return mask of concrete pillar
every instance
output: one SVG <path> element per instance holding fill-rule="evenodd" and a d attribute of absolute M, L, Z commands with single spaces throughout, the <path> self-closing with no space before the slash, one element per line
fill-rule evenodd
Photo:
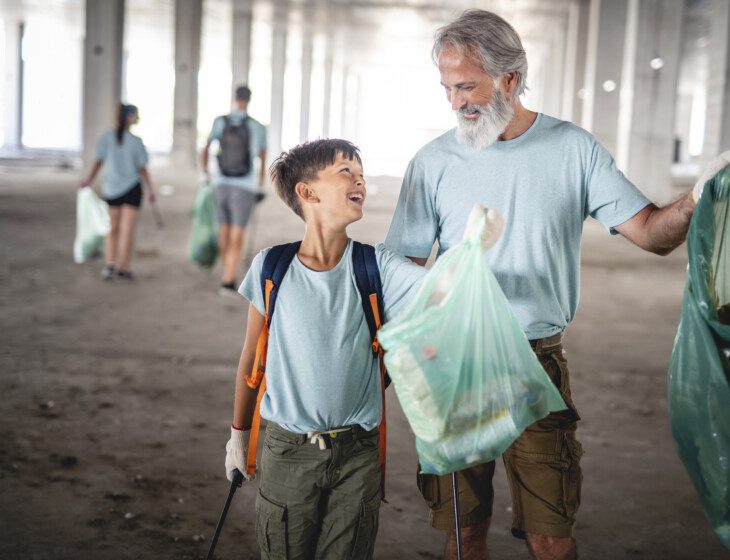
<path fill-rule="evenodd" d="M 251 44 L 253 13 L 251 0 L 233 0 L 231 43 L 232 81 L 232 91 L 238 86 L 244 84 L 248 84 L 251 55 Z"/>
<path fill-rule="evenodd" d="M 568 7 L 566 41 L 564 68 L 564 79 L 561 112 L 561 118 L 576 123 L 580 124 L 583 104 L 582 100 L 586 68 L 586 56 L 588 29 L 589 0 L 573 0 Z"/>
<path fill-rule="evenodd" d="M 311 85 L 313 58 L 313 34 L 311 28 L 305 22 L 302 43 L 301 70 L 301 77 L 300 130 L 299 134 L 300 142 L 307 140 L 309 136 L 309 124 L 311 100 Z"/>
<path fill-rule="evenodd" d="M 175 0 L 175 75 L 172 162 L 176 168 L 190 169 L 196 167 L 197 155 L 197 117 L 198 95 L 198 75 L 200 64 L 201 27 L 202 17 L 202 0 Z"/>
<path fill-rule="evenodd" d="M 710 36 L 707 50 L 709 54 L 710 68 L 707 79 L 707 98 L 704 143 L 702 153 L 702 160 L 707 161 L 724 151 L 730 149 L 730 0 L 712 0 Z"/>
<path fill-rule="evenodd" d="M 619 109 L 619 96 L 623 57 L 623 51 L 627 6 L 627 0 L 591 0 L 588 21 L 588 36 L 586 52 L 586 66 L 581 124 L 595 136 L 612 154 L 616 151 L 617 123 Z"/>
<path fill-rule="evenodd" d="M 268 150 L 272 157 L 277 157 L 282 150 L 283 113 L 284 109 L 284 83 L 286 63 L 287 30 L 288 20 L 285 0 L 277 0 L 274 5 L 272 24 L 272 44 L 271 107 L 270 124 L 268 130 Z"/>
<path fill-rule="evenodd" d="M 94 157 L 95 145 L 100 135 L 114 124 L 120 99 L 122 83 L 122 61 L 124 14 L 124 0 L 86 0 L 85 17 L 83 108 L 83 163 L 87 169 Z"/>
<path fill-rule="evenodd" d="M 549 20 L 547 27 L 554 29 L 549 37 L 548 46 L 545 59 L 545 88 L 543 102 L 544 112 L 553 115 L 561 115 L 565 84 L 563 80 L 553 79 L 557 76 L 566 76 L 565 68 L 566 38 L 569 22 L 568 18 L 556 16 Z"/>
<path fill-rule="evenodd" d="M 3 126 L 5 147 L 18 148 L 22 146 L 22 74 L 21 43 L 24 26 L 23 22 L 16 19 L 5 18 L 5 47 L 4 64 L 5 68 L 4 85 L 4 113 Z"/>
<path fill-rule="evenodd" d="M 322 137 L 325 138 L 329 137 L 330 131 L 330 126 L 332 95 L 332 88 L 334 65 L 334 37 L 331 32 L 326 33 L 324 64 L 324 82 L 323 105 Z"/>
<path fill-rule="evenodd" d="M 621 84 L 616 157 L 617 164 L 626 174 L 650 199 L 660 202 L 666 202 L 673 197 L 670 169 L 673 160 L 674 144 L 674 125 L 682 36 L 683 0 L 629 0 L 628 4 L 623 69 Z"/>

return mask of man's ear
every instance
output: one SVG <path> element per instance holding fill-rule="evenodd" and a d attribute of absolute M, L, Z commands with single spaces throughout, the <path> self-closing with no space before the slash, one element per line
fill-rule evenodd
<path fill-rule="evenodd" d="M 515 92 L 519 81 L 519 72 L 510 72 L 503 75 L 501 82 L 501 87 L 502 91 L 509 99 L 513 98 Z"/>
<path fill-rule="evenodd" d="M 299 181 L 295 186 L 295 191 L 302 203 L 310 203 L 310 204 L 319 202 L 319 199 L 315 190 L 311 185 L 305 182 Z"/>

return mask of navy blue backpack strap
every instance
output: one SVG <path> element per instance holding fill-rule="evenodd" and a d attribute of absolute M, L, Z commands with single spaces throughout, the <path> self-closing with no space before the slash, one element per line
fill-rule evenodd
<path fill-rule="evenodd" d="M 377 296 L 377 302 L 381 323 L 384 322 L 384 303 L 381 280 L 374 247 L 369 245 L 353 241 L 353 265 L 357 286 L 360 293 L 363 310 L 367 321 L 371 336 L 371 340 L 375 340 L 377 333 L 376 323 L 369 297 L 374 292 Z M 385 387 L 389 386 L 391 382 L 390 376 L 385 373 Z"/>
<path fill-rule="evenodd" d="M 294 257 L 297 253 L 301 244 L 301 241 L 275 246 L 271 248 L 265 257 L 260 280 L 262 291 L 265 298 L 265 284 L 267 279 L 272 280 L 274 287 L 270 295 L 268 325 L 270 326 L 275 310 L 275 305 L 279 287 Z"/>
<path fill-rule="evenodd" d="M 375 319 L 369 299 L 370 294 L 375 293 L 377 296 L 379 313 L 382 321 L 383 316 L 383 304 L 382 289 L 379 272 L 374 247 L 353 240 L 352 256 L 353 260 L 353 264 L 357 287 L 360 293 L 362 306 L 369 328 L 372 340 L 375 340 L 377 329 Z"/>

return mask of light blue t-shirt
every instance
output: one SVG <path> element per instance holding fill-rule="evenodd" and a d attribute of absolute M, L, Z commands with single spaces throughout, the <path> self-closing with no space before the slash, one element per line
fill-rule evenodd
<path fill-rule="evenodd" d="M 295 256 L 279 288 L 269 336 L 266 371 L 267 388 L 261 403 L 261 416 L 295 433 L 325 430 L 357 424 L 369 431 L 379 425 L 381 417 L 381 393 L 378 361 L 372 351 L 370 334 L 357 287 L 352 262 L 352 241 L 350 241 L 339 263 L 331 270 L 320 272 L 309 269 Z M 386 320 L 399 311 L 418 287 L 427 270 L 379 246 L 375 250 L 381 278 Z M 261 274 L 265 257 L 269 249 L 264 249 L 255 258 L 238 291 L 263 315 L 265 308 L 261 285 Z"/>
<path fill-rule="evenodd" d="M 486 260 L 507 297 L 520 324 L 529 339 L 543 338 L 563 330 L 574 317 L 579 297 L 580 242 L 584 220 L 590 215 L 610 229 L 630 219 L 651 202 L 616 168 L 613 158 L 590 133 L 568 122 L 540 114 L 527 131 L 515 139 L 497 142 L 482 150 L 473 150 L 458 143 L 454 128 L 423 147 L 410 162 L 405 175 L 397 205 L 385 243 L 387 248 L 401 255 L 423 258 L 428 256 L 435 240 L 439 241 L 441 254 L 461 240 L 470 211 L 475 203 L 498 210 L 506 220 L 504 233 L 493 249 L 486 253 Z"/>
<path fill-rule="evenodd" d="M 249 135 L 249 147 L 252 165 L 248 174 L 242 177 L 230 177 L 222 175 L 219 171 L 215 173 L 212 179 L 213 186 L 228 185 L 242 188 L 255 193 L 259 191 L 258 179 L 261 165 L 265 165 L 265 162 L 261 162 L 259 156 L 261 151 L 267 149 L 267 136 L 266 127 L 251 117 L 247 117 L 247 124 Z M 213 126 L 208 138 L 209 143 L 215 140 L 220 141 L 225 127 L 225 120 L 223 116 L 219 116 L 214 121 Z M 244 111 L 233 111 L 228 116 L 231 120 L 232 125 L 238 126 L 248 114 Z"/>
<path fill-rule="evenodd" d="M 96 160 L 104 161 L 104 169 L 102 183 L 102 192 L 105 199 L 112 199 L 120 197 L 141 181 L 139 169 L 148 163 L 148 154 L 143 142 L 140 138 L 127 131 L 123 134 L 121 145 L 117 140 L 116 129 L 111 129 L 101 136 L 96 145 Z"/>

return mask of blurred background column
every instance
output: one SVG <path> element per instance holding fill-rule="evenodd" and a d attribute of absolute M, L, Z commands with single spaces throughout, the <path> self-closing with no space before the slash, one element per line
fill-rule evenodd
<path fill-rule="evenodd" d="M 5 72 L 4 79 L 4 99 L 3 146 L 9 148 L 22 148 L 22 69 L 21 46 L 24 27 L 24 22 L 13 15 L 5 17 L 4 25 L 5 41 L 4 68 Z"/>
<path fill-rule="evenodd" d="M 324 74 L 323 114 L 322 131 L 322 137 L 327 138 L 330 134 L 330 123 L 332 92 L 332 86 L 334 66 L 334 36 L 332 30 L 327 30 L 325 34 Z"/>
<path fill-rule="evenodd" d="M 251 59 L 251 44 L 253 13 L 251 0 L 233 0 L 231 41 L 232 85 L 231 91 L 232 93 L 238 85 L 248 84 Z"/>
<path fill-rule="evenodd" d="M 303 8 L 301 70 L 300 120 L 299 131 L 299 141 L 303 142 L 307 140 L 309 136 L 309 128 L 311 97 L 311 89 L 313 58 L 314 34 L 312 22 L 312 14 L 307 5 Z"/>
<path fill-rule="evenodd" d="M 272 50 L 271 73 L 271 106 L 270 125 L 268 131 L 268 152 L 272 158 L 278 157 L 282 149 L 283 112 L 284 108 L 284 80 L 286 65 L 286 52 L 288 17 L 287 4 L 286 0 L 275 0 L 272 21 Z"/>
<path fill-rule="evenodd" d="M 174 39 L 175 49 L 174 57 L 175 61 L 174 110 L 172 160 L 175 169 L 195 169 L 197 160 L 197 133 L 196 129 L 198 98 L 198 73 L 200 65 L 201 28 L 202 14 L 202 0 L 175 0 L 175 35 Z"/>
<path fill-rule="evenodd" d="M 653 201 L 664 203 L 672 199 L 671 172 L 674 152 L 675 108 L 682 40 L 683 0 L 628 0 L 624 47 L 623 70 L 620 82 L 618 132 L 615 156 L 618 167 Z"/>
<path fill-rule="evenodd" d="M 586 67 L 586 55 L 588 28 L 588 20 L 590 0 L 572 0 L 568 8 L 568 17 L 565 58 L 564 90 L 561 111 L 561 118 L 576 123 L 581 123 L 582 107 L 582 98 L 585 93 L 584 86 Z"/>
<path fill-rule="evenodd" d="M 123 37 L 124 19 L 124 0 L 86 0 L 86 17 L 85 30 L 83 96 L 83 163 L 87 169 L 94 157 L 95 144 L 100 135 L 107 129 L 114 126 L 121 94 L 122 80 Z"/>
<path fill-rule="evenodd" d="M 730 149 L 730 0 L 712 0 L 712 15 L 708 45 L 709 61 L 709 70 L 707 76 L 707 87 L 705 135 L 702 153 L 702 159 L 707 161 L 723 151 Z"/>
<path fill-rule="evenodd" d="M 615 154 L 617 134 L 617 124 L 619 109 L 619 92 L 622 69 L 624 40 L 627 10 L 627 0 L 591 0 L 589 13 L 587 46 L 581 126 L 591 132 L 611 153 Z"/>

